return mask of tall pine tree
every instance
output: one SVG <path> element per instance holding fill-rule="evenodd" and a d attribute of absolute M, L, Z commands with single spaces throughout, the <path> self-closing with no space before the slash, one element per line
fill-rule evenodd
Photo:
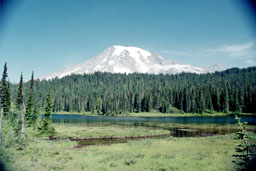
<path fill-rule="evenodd" d="M 34 87 L 34 75 L 32 71 L 32 74 L 30 82 L 29 92 L 29 96 L 27 104 L 26 112 L 27 116 L 27 123 L 28 127 L 32 125 L 30 124 L 33 124 L 36 118 L 35 113 L 33 113 L 34 111 L 34 89 L 33 91 Z"/>
<path fill-rule="evenodd" d="M 9 82 L 7 80 L 8 76 L 7 71 L 7 63 L 5 63 L 4 68 L 4 69 L 1 82 L 1 105 L 3 108 L 4 115 L 7 115 L 9 113 L 11 101 L 10 95 Z"/>
<path fill-rule="evenodd" d="M 223 112 L 227 113 L 228 111 L 229 113 L 229 96 L 226 84 L 226 82 L 224 87 L 223 94 Z"/>
<path fill-rule="evenodd" d="M 23 83 L 23 75 L 21 74 L 18 90 L 16 104 L 17 102 L 17 107 L 19 114 L 17 121 L 17 123 L 15 131 L 17 137 L 18 145 L 20 145 L 20 149 L 24 149 L 25 147 L 25 105 L 24 100 Z"/>
<path fill-rule="evenodd" d="M 5 63 L 4 68 L 4 69 L 1 81 L 0 90 L 0 144 L 2 144 L 2 123 L 4 115 L 9 117 L 8 113 L 9 113 L 11 101 L 10 92 L 10 86 L 8 81 L 7 80 L 8 76 L 7 71 L 7 63 Z"/>

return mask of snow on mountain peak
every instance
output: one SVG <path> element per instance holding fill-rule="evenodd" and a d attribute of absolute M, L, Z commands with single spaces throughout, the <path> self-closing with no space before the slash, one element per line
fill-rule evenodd
<path fill-rule="evenodd" d="M 86 61 L 84 63 L 67 68 L 62 71 L 53 73 L 46 76 L 41 79 L 51 79 L 56 77 L 61 78 L 67 75 L 76 74 L 92 73 L 98 71 L 102 72 L 121 73 L 135 73 L 133 72 L 142 73 L 146 73 L 157 74 L 161 73 L 168 74 L 175 74 L 183 72 L 188 72 L 201 74 L 207 72 L 201 68 L 188 65 L 181 64 L 175 61 L 165 59 L 161 56 L 147 51 L 143 49 L 136 47 L 128 46 L 128 47 L 117 45 L 115 45 L 108 48 L 101 53 L 97 56 Z"/>
<path fill-rule="evenodd" d="M 114 48 L 114 52 L 113 52 L 112 56 L 118 56 L 122 54 L 123 53 L 128 52 L 130 55 L 131 56 L 135 58 L 140 58 L 140 56 L 143 56 L 145 58 L 151 55 L 151 53 L 147 51 L 140 48 L 134 47 L 128 47 L 117 45 L 113 45 L 115 46 L 111 46 Z"/>

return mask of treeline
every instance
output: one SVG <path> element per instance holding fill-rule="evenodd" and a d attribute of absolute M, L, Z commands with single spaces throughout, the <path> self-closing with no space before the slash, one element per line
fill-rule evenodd
<path fill-rule="evenodd" d="M 161 74 L 157 75 L 133 73 L 135 74 L 114 74 L 97 72 L 93 74 L 75 75 L 67 76 L 60 79 L 56 78 L 48 81 L 44 80 L 43 81 L 35 80 L 34 85 L 35 101 L 38 109 L 43 110 L 45 100 L 45 96 L 50 88 L 53 100 L 53 111 L 82 112 L 86 111 L 101 114 L 119 114 L 127 112 L 142 112 L 159 111 L 164 113 L 181 111 L 182 112 L 196 113 L 213 112 L 227 112 L 231 111 L 235 112 L 256 113 L 256 82 L 256 66 L 245 69 L 232 68 L 222 72 L 217 72 L 210 74 L 200 74 L 184 73 L 176 75 L 165 75 Z M 29 88 L 30 82 L 25 83 L 25 93 L 29 94 Z M 17 89 L 13 84 L 12 89 L 14 96 Z"/>

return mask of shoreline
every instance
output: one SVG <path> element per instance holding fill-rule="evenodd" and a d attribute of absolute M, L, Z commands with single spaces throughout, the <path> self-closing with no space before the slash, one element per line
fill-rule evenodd
<path fill-rule="evenodd" d="M 115 114 L 103 115 L 93 114 L 89 112 L 55 112 L 51 114 L 53 114 L 60 115 L 58 114 L 67 115 L 75 115 L 94 116 L 103 116 L 126 117 L 226 117 L 235 116 L 235 114 L 233 113 L 211 113 L 196 114 L 190 113 L 168 113 L 150 112 L 133 113 Z M 240 114 L 236 114 L 239 116 L 256 116 L 256 113 L 242 113 Z"/>

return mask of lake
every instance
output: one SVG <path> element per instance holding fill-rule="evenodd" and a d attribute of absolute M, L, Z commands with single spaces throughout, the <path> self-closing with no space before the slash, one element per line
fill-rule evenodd
<path fill-rule="evenodd" d="M 129 127 L 145 127 L 149 129 L 162 129 L 169 130 L 171 136 L 178 137 L 197 137 L 215 135 L 220 135 L 229 134 L 238 131 L 237 122 L 234 117 L 188 117 L 128 117 L 106 116 L 93 116 L 77 115 L 57 114 L 53 114 L 52 119 L 53 123 L 58 124 L 79 124 L 91 126 L 106 126 Z M 242 122 L 248 122 L 247 130 L 252 132 L 256 132 L 256 116 L 242 116 L 241 119 Z"/>
<path fill-rule="evenodd" d="M 55 123 L 91 123 L 96 122 L 103 123 L 107 122 L 114 123 L 126 122 L 143 123 L 171 123 L 192 124 L 192 123 L 199 124 L 206 124 L 204 123 L 213 124 L 233 124 L 237 123 L 237 122 L 234 117 L 230 116 L 226 117 L 204 117 L 206 116 L 198 117 L 199 116 L 193 117 L 129 117 L 107 116 L 94 116 L 78 115 L 58 114 L 53 114 L 52 117 L 52 121 Z M 256 125 L 256 116 L 242 116 L 240 117 L 242 122 L 248 122 L 249 125 Z"/>

